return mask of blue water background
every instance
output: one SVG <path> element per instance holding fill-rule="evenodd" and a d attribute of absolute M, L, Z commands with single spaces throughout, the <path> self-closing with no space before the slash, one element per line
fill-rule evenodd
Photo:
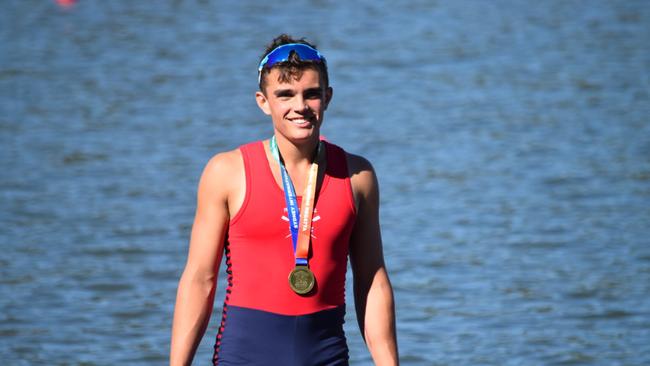
<path fill-rule="evenodd" d="M 411 1 L 407 2 L 302 0 L 293 2 L 221 1 L 115 1 L 81 0 L 68 9 L 46 0 L 4 0 L 0 6 L 0 356 L 3 365 L 160 365 L 166 362 L 176 285 L 184 264 L 195 204 L 196 185 L 203 166 L 214 153 L 271 135 L 271 123 L 255 106 L 256 65 L 265 44 L 282 31 L 312 39 L 328 58 L 335 93 L 323 131 L 330 140 L 372 161 L 380 178 L 385 256 L 396 294 L 399 343 L 403 365 L 650 365 L 650 4 L 646 1 Z M 359 333 L 349 292 L 347 331 L 353 365 L 372 364 Z M 210 362 L 226 277 L 221 276 L 212 321 L 198 352 L 196 365 Z"/>

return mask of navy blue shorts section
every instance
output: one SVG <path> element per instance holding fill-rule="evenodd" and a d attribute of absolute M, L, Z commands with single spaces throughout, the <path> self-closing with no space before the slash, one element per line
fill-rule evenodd
<path fill-rule="evenodd" d="M 227 316 L 221 335 L 218 352 L 215 356 L 215 365 L 226 366 L 235 365 L 330 366 L 348 365 L 348 349 L 343 329 L 345 306 L 300 316 L 286 316 L 258 310 L 228 305 Z"/>

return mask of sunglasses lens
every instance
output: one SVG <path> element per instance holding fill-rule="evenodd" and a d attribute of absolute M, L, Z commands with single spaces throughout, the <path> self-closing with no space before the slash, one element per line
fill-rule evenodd
<path fill-rule="evenodd" d="M 267 55 L 260 65 L 260 70 L 264 67 L 270 67 L 279 62 L 283 62 L 288 60 L 292 51 L 297 53 L 300 59 L 304 61 L 323 61 L 324 59 L 315 49 L 303 44 L 287 44 L 277 48 Z"/>

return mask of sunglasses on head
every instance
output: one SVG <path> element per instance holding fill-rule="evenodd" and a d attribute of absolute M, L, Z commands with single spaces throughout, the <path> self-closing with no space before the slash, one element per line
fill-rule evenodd
<path fill-rule="evenodd" d="M 288 61 L 292 51 L 296 53 L 302 61 L 312 61 L 325 62 L 325 57 L 320 54 L 317 50 L 305 44 L 297 43 L 293 43 L 289 44 L 285 44 L 277 47 L 267 54 L 261 61 L 258 67 L 258 83 L 261 83 L 261 72 L 266 67 L 270 68 L 277 63 L 280 62 Z"/>

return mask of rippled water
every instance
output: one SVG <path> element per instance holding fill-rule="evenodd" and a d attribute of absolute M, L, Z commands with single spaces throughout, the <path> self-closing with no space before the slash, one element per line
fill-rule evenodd
<path fill-rule="evenodd" d="M 6 365 L 49 365 L 164 364 L 167 355 L 175 289 L 185 258 L 194 205 L 196 183 L 203 165 L 212 154 L 271 134 L 270 124 L 254 105 L 257 59 L 265 43 L 282 31 L 313 39 L 328 57 L 335 94 L 324 129 L 329 139 L 372 160 L 380 177 L 385 254 L 396 292 L 400 351 L 404 365 L 649 365 L 650 361 L 650 8 L 645 1 L 492 1 L 414 1 L 401 5 L 366 0 L 347 4 L 313 0 L 285 4 L 253 2 L 180 1 L 152 2 L 79 0 L 75 6 L 63 9 L 53 1 L 7 1 L 0 8 L 0 246 L 0 357 Z M 350 298 L 346 328 L 354 365 L 371 364 L 356 326 Z M 213 320 L 196 357 L 200 365 L 210 360 L 224 286 L 222 280 Z"/>

